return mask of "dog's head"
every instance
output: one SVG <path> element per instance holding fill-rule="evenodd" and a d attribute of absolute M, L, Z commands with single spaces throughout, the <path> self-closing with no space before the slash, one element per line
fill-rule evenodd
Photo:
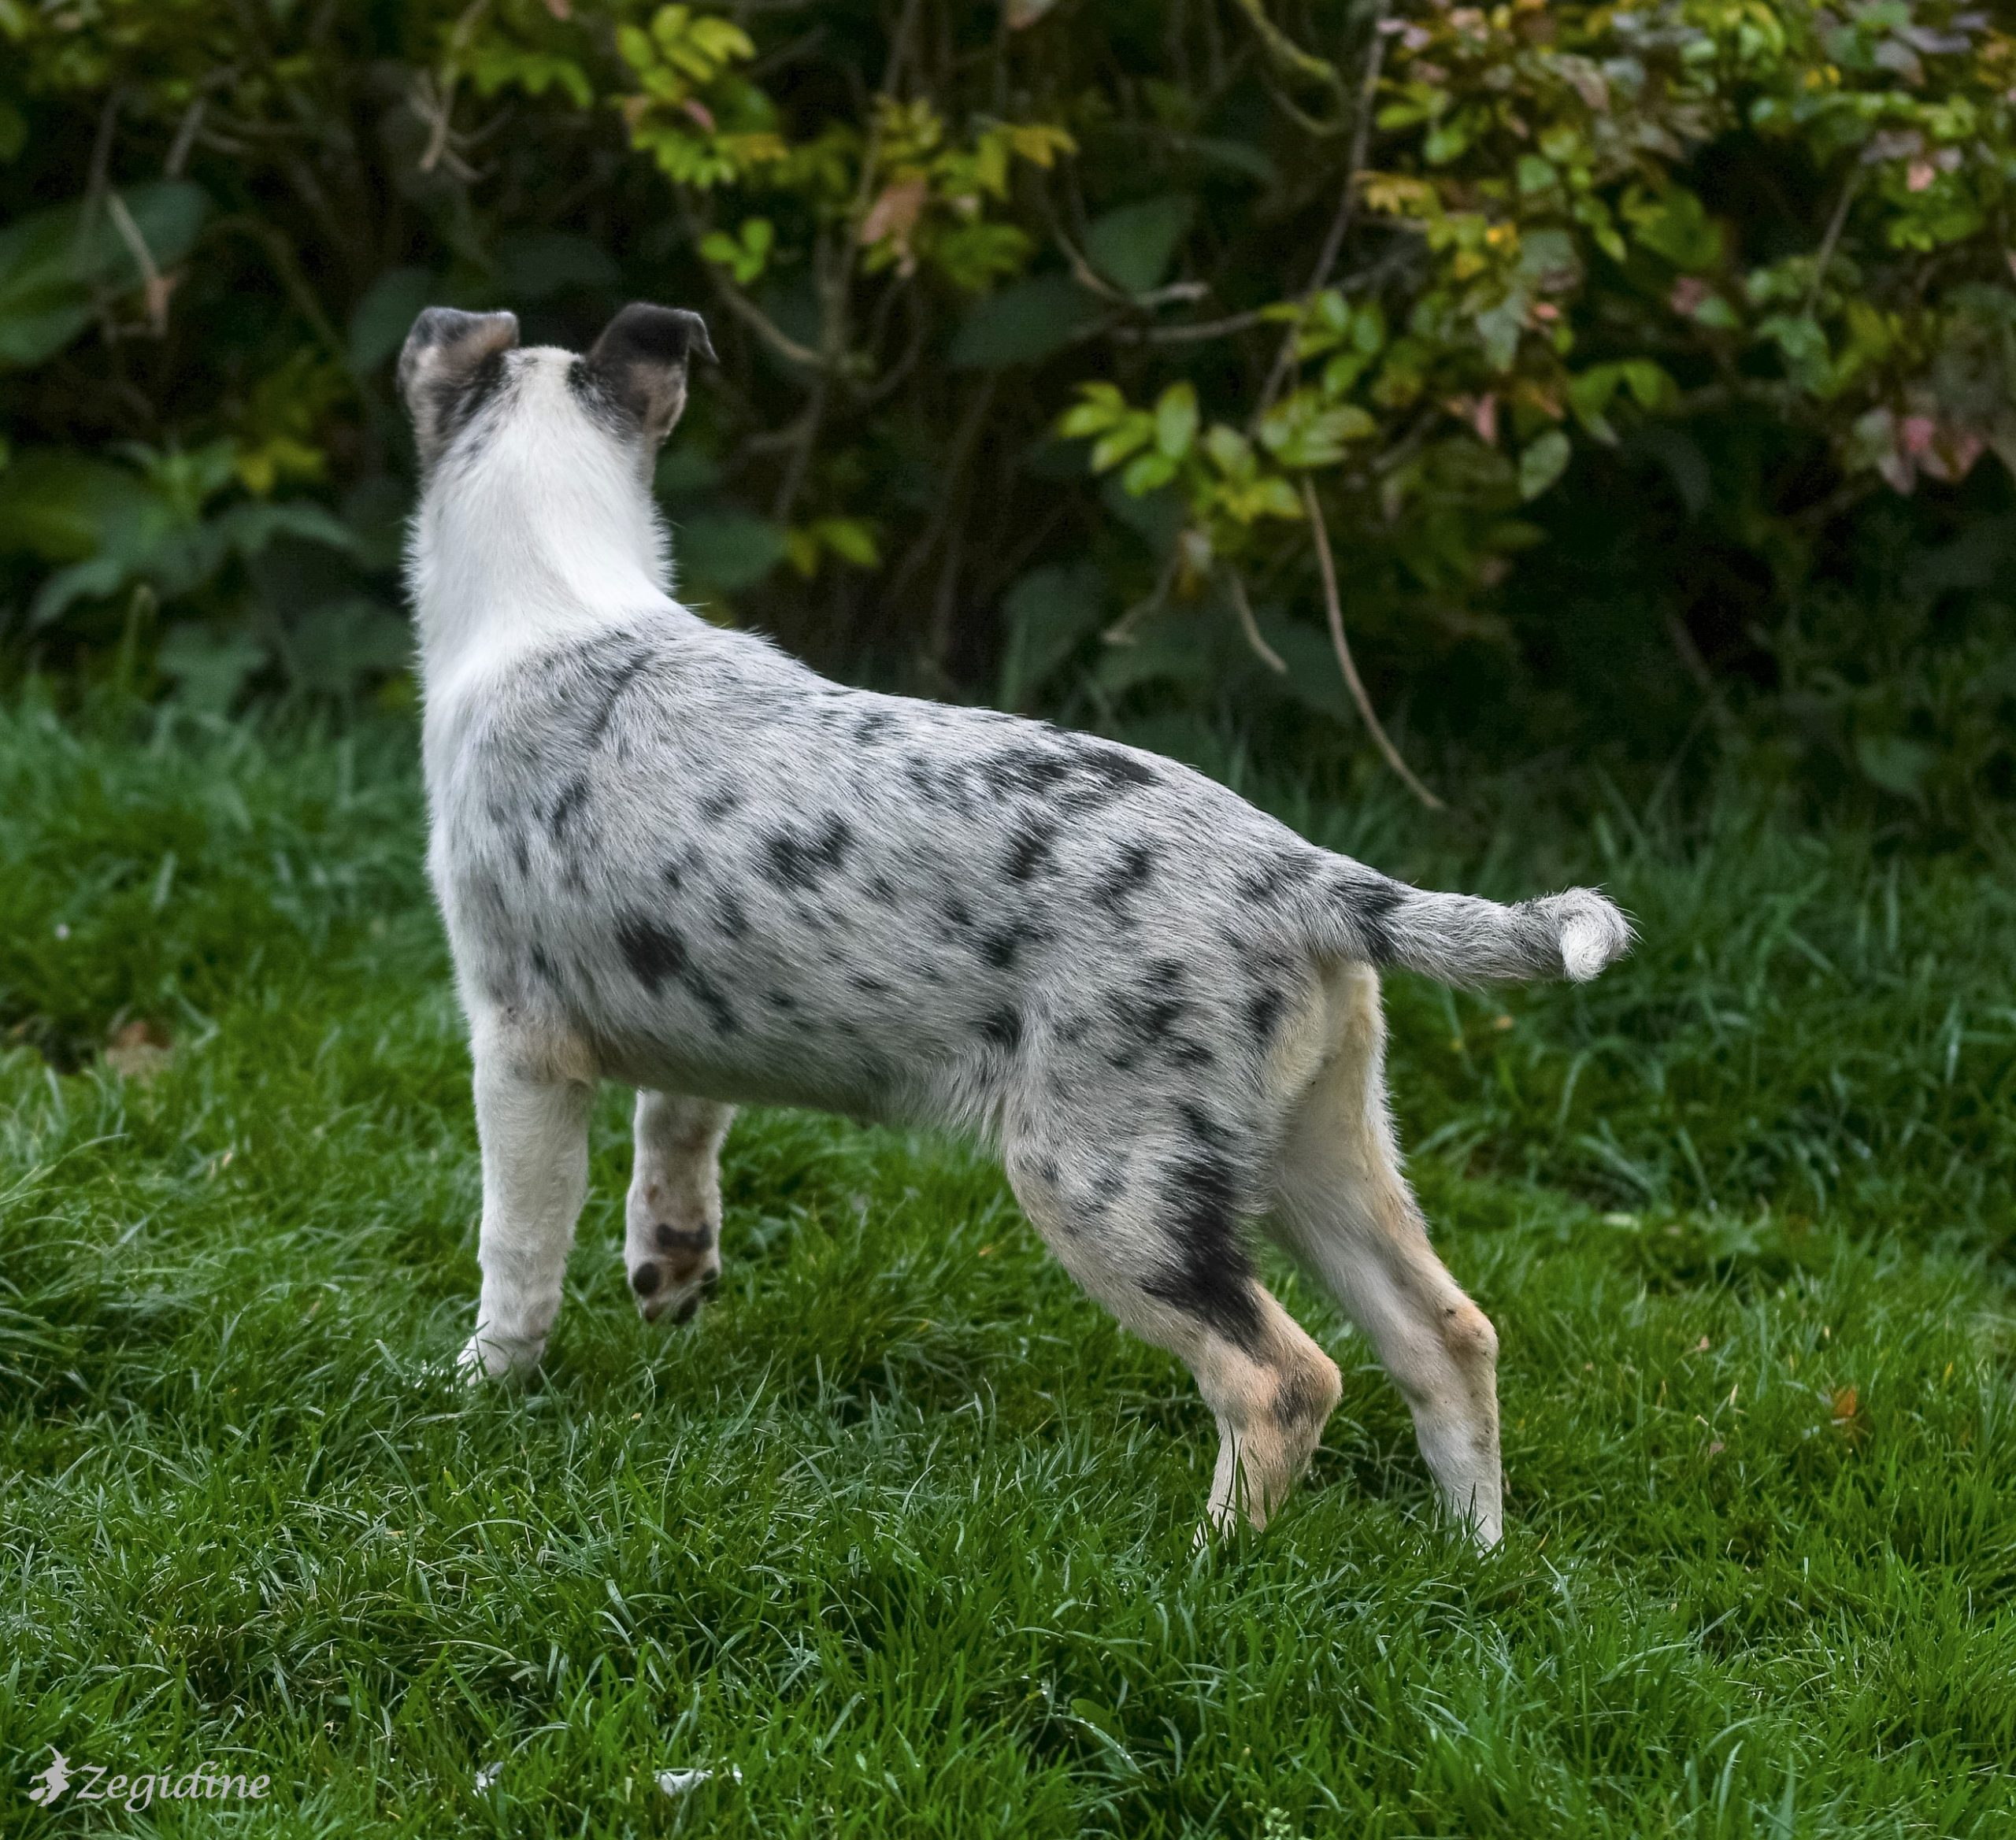
<path fill-rule="evenodd" d="M 692 312 L 638 303 L 621 309 L 585 355 L 550 347 L 519 348 L 517 318 L 510 313 L 472 313 L 439 306 L 422 310 L 405 342 L 398 365 L 398 385 L 410 413 L 423 472 L 431 473 L 458 452 L 481 445 L 514 415 L 547 413 L 559 402 L 558 390 L 607 438 L 621 445 L 645 472 L 684 409 L 691 355 L 715 358 L 703 320 Z"/>

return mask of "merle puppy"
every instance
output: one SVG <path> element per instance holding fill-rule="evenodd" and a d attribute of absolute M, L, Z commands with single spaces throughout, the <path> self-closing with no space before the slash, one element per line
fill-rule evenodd
<path fill-rule="evenodd" d="M 1410 1405 L 1424 1455 L 1449 1511 L 1489 1545 L 1502 1530 L 1495 1331 L 1437 1260 L 1400 1168 L 1385 1101 L 1378 968 L 1396 964 L 1449 982 L 1595 975 L 1628 946 L 1625 919 L 1586 889 L 1513 905 L 1414 889 L 1310 844 L 1212 781 L 1157 756 L 1002 714 L 855 690 L 825 681 L 755 635 L 710 625 L 671 598 L 666 541 L 649 490 L 655 454 L 684 408 L 690 354 L 713 355 L 697 315 L 636 305 L 619 313 L 587 355 L 517 346 L 513 316 L 428 309 L 413 328 L 398 367 L 425 476 L 410 551 L 424 669 L 432 866 L 470 1026 L 483 1179 L 480 1305 L 465 1365 L 495 1375 L 536 1362 L 553 1324 L 585 1181 L 590 1096 L 604 1077 L 639 1087 L 625 1249 L 630 1284 L 645 1315 L 684 1321 L 719 1280 L 717 1159 L 735 1103 L 782 1104 L 953 1128 L 995 1144 L 1028 1216 L 1068 1271 L 1131 1329 L 1188 1364 L 1221 1433 L 1209 1516 L 1262 1524 L 1303 1468 L 1340 1393 L 1337 1367 L 1256 1279 L 1246 1235 L 1258 1223 L 1306 1263 L 1368 1335 Z"/>

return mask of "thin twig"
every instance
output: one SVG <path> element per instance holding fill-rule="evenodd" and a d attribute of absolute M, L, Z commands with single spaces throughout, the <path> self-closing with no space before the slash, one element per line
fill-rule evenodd
<path fill-rule="evenodd" d="M 1244 635 L 1253 651 L 1277 674 L 1286 675 L 1288 666 L 1261 633 L 1241 575 L 1235 569 L 1228 572 L 1229 592 Z"/>
<path fill-rule="evenodd" d="M 167 312 L 171 286 L 163 277 L 139 228 L 117 189 L 107 191 L 106 201 L 111 220 L 142 275 L 150 332 L 156 339 L 165 337 L 167 331 Z"/>
<path fill-rule="evenodd" d="M 1262 309 L 1247 309 L 1214 320 L 1178 325 L 1116 328 L 1114 335 L 1117 341 L 1132 343 L 1166 344 L 1189 342 L 1230 335 L 1262 323 L 1267 317 Z"/>
<path fill-rule="evenodd" d="M 1326 283 L 1340 252 L 1356 210 L 1359 181 L 1367 154 L 1377 87 L 1381 73 L 1387 35 L 1384 30 L 1392 0 L 1377 0 L 1360 90 L 1344 181 L 1336 210 L 1299 303 L 1305 310 Z M 1254 421 L 1268 411 L 1293 366 L 1302 328 L 1299 318 L 1289 328 L 1262 393 Z"/>
<path fill-rule="evenodd" d="M 725 305 L 784 358 L 816 372 L 825 372 L 828 361 L 825 355 L 794 340 L 773 322 L 761 308 L 723 274 L 717 264 L 705 264 L 709 277 Z"/>
<path fill-rule="evenodd" d="M 1330 635 L 1349 691 L 1362 717 L 1388 765 L 1426 807 L 1435 811 L 1445 809 L 1444 803 L 1417 777 L 1399 753 L 1377 719 L 1358 672 L 1344 631 L 1333 559 L 1321 512 L 1312 484 L 1306 473 L 1300 481 L 1302 494 L 1317 553 Z"/>
<path fill-rule="evenodd" d="M 793 424 L 784 471 L 773 503 L 771 515 L 773 522 L 787 527 L 804 480 L 822 424 L 828 395 L 828 379 L 822 375 L 811 390 L 801 415 Z"/>
<path fill-rule="evenodd" d="M 491 0 L 471 0 L 451 28 L 432 99 L 434 117 L 431 124 L 428 143 L 418 163 L 420 172 L 431 173 L 447 152 L 455 91 L 460 75 L 458 63 Z"/>
<path fill-rule="evenodd" d="M 1270 20 L 1261 0 L 1234 0 L 1238 9 L 1246 17 L 1271 57 L 1284 69 L 1323 87 L 1341 100 L 1344 87 L 1342 76 L 1334 65 L 1305 50 Z"/>
<path fill-rule="evenodd" d="M 1065 255 L 1073 278 L 1081 287 L 1114 304 L 1147 309 L 1173 302 L 1195 301 L 1209 293 L 1209 283 L 1195 280 L 1173 283 L 1138 295 L 1109 284 L 1054 221 L 1051 228 L 1054 239 Z"/>
<path fill-rule="evenodd" d="M 1803 317 L 1811 317 L 1820 298 L 1825 275 L 1845 225 L 1849 209 L 1866 170 L 1859 165 L 1853 168 L 1845 181 L 1817 257 L 1814 274 L 1802 309 Z"/>
<path fill-rule="evenodd" d="M 209 102 L 208 94 L 199 91 L 184 113 L 165 161 L 164 172 L 169 178 L 180 176 L 202 126 Z"/>
<path fill-rule="evenodd" d="M 1130 605 L 1101 635 L 1104 643 L 1114 646 L 1131 645 L 1136 642 L 1136 629 L 1165 605 L 1180 561 L 1179 550 L 1173 550 L 1150 594 Z"/>

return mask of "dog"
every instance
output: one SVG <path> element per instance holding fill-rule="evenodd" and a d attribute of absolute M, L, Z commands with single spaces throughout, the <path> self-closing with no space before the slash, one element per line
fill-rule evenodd
<path fill-rule="evenodd" d="M 430 866 L 469 1028 L 483 1185 L 477 1320 L 461 1361 L 474 1380 L 536 1364 L 553 1324 L 587 1174 L 587 1116 L 598 1080 L 638 1088 L 624 1247 L 629 1285 L 644 1316 L 684 1323 L 719 1282 L 721 1149 L 737 1104 L 782 1105 L 954 1131 L 994 1146 L 1026 1216 L 1069 1273 L 1129 1329 L 1190 1367 L 1221 1435 L 1206 1525 L 1265 1524 L 1303 1469 L 1341 1393 L 1338 1368 L 1255 1277 L 1248 1233 L 1261 1227 L 1301 1261 L 1365 1331 L 1407 1401 L 1443 1505 L 1487 1548 L 1503 1528 L 1494 1328 L 1438 1260 L 1402 1171 L 1385 1097 L 1379 972 L 1396 965 L 1449 983 L 1594 976 L 1629 948 L 1625 916 L 1586 888 L 1514 905 L 1415 889 L 1310 843 L 1220 785 L 1162 757 L 1011 715 L 839 687 L 751 634 L 711 625 L 673 598 L 667 539 L 650 489 L 656 454 L 685 405 L 690 361 L 714 355 L 699 315 L 640 303 L 620 311 L 586 354 L 519 345 L 513 315 L 426 309 L 406 339 L 397 369 L 422 472 L 407 561 L 422 665 Z"/>

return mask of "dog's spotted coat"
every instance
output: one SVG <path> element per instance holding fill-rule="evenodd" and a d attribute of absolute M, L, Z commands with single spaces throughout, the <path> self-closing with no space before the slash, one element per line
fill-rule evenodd
<path fill-rule="evenodd" d="M 494 1375 L 539 1359 L 586 1182 L 586 1116 L 593 1082 L 616 1077 L 639 1088 L 625 1256 L 640 1309 L 684 1320 L 718 1279 L 718 1153 L 734 1103 L 784 1104 L 954 1128 L 997 1145 L 1018 1198 L 1062 1263 L 1128 1326 L 1190 1364 L 1222 1433 L 1210 1516 L 1263 1520 L 1300 1472 L 1340 1392 L 1336 1368 L 1256 1281 L 1245 1239 L 1260 1223 L 1307 1262 L 1366 1329 L 1407 1398 L 1444 1501 L 1488 1544 L 1501 1527 L 1493 1331 L 1436 1259 L 1399 1168 L 1385 1108 L 1376 968 L 1397 964 L 1452 981 L 1595 973 L 1629 942 L 1617 910 L 1587 890 L 1514 906 L 1414 890 L 1310 845 L 1216 783 L 1162 758 L 1032 721 L 836 687 L 750 635 L 715 628 L 676 603 L 647 483 L 655 451 L 684 405 L 689 352 L 711 352 L 695 315 L 628 308 L 587 356 L 517 346 L 511 316 L 423 313 L 400 361 L 425 476 L 410 557 L 424 662 L 432 869 L 471 1024 L 484 1187 L 479 1316 L 465 1361 Z"/>

